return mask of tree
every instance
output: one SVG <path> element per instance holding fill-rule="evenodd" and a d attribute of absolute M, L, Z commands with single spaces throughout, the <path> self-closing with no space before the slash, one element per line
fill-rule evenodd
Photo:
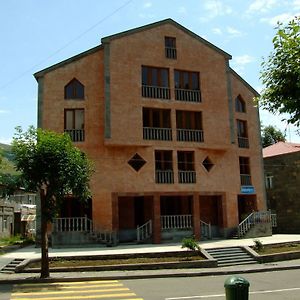
<path fill-rule="evenodd" d="M 277 113 L 282 114 L 286 113 L 291 116 L 286 121 L 300 128 L 300 45 L 300 17 L 296 17 L 285 26 L 281 23 L 278 23 L 277 32 L 273 40 L 273 44 L 274 48 L 267 60 L 263 60 L 262 67 L 261 78 L 265 88 L 262 93 L 259 100 L 262 107 L 273 113 Z"/>
<path fill-rule="evenodd" d="M 41 278 L 49 277 L 48 239 L 47 232 L 47 223 L 51 222 L 66 194 L 71 194 L 85 202 L 90 196 L 89 181 L 91 173 L 91 165 L 85 154 L 73 145 L 69 136 L 65 134 L 61 134 L 31 127 L 25 132 L 18 126 L 13 142 L 13 151 L 15 155 L 16 169 L 22 171 L 22 176 L 32 189 L 34 188 L 40 192 L 41 204 L 41 249 L 42 255 Z"/>
<path fill-rule="evenodd" d="M 274 144 L 280 141 L 284 142 L 286 141 L 285 134 L 283 133 L 275 127 L 271 125 L 270 125 L 262 128 L 262 144 L 263 148 Z"/>

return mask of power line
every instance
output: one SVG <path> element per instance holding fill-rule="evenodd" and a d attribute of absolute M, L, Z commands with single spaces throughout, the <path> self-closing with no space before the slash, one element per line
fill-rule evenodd
<path fill-rule="evenodd" d="M 126 2 L 111 13 L 106 16 L 93 25 L 83 32 L 73 39 L 68 42 L 63 46 L 47 57 L 20 74 L 0 87 L 0 91 L 24 76 L 28 73 L 31 72 L 40 65 L 47 61 L 69 46 L 70 45 L 81 38 L 86 34 L 102 23 L 121 10 L 132 2 L 134 0 L 129 0 Z"/>

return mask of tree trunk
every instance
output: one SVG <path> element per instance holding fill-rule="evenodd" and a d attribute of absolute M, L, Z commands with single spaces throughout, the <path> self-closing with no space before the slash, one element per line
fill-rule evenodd
<path fill-rule="evenodd" d="M 46 202 L 45 204 L 46 198 L 45 192 L 42 188 L 40 192 L 41 204 L 41 255 L 41 278 L 47 278 L 50 276 L 49 269 L 48 245 L 47 222 L 47 220 L 46 215 L 47 217 L 46 208 Z"/>

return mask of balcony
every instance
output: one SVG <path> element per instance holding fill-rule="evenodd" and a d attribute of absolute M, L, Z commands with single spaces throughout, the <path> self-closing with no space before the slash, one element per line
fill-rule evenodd
<path fill-rule="evenodd" d="M 179 183 L 188 184 L 192 183 L 196 183 L 196 172 L 194 171 L 182 171 L 180 169 L 178 173 Z"/>
<path fill-rule="evenodd" d="M 246 174 L 241 174 L 240 177 L 241 181 L 241 185 L 244 186 L 250 186 L 252 185 L 251 176 L 252 175 Z"/>
<path fill-rule="evenodd" d="M 65 129 L 64 132 L 68 134 L 69 134 L 70 137 L 73 142 L 83 142 L 85 139 L 85 133 L 84 129 Z"/>
<path fill-rule="evenodd" d="M 177 57 L 177 53 L 176 48 L 172 47 L 165 47 L 165 55 L 167 58 L 176 59 Z"/>
<path fill-rule="evenodd" d="M 156 170 L 155 175 L 155 182 L 157 183 L 166 184 L 170 184 L 174 183 L 174 175 L 173 170 L 165 170 L 167 171 L 161 170 Z"/>
<path fill-rule="evenodd" d="M 184 129 L 177 129 L 177 141 L 194 142 L 203 142 L 204 140 L 203 134 L 203 130 Z"/>
<path fill-rule="evenodd" d="M 168 99 L 170 99 L 170 88 L 166 87 L 150 86 L 146 85 L 142 85 L 142 96 L 148 98 Z"/>
<path fill-rule="evenodd" d="M 172 129 L 170 128 L 161 128 L 147 127 L 143 127 L 143 139 L 146 140 L 154 140 L 171 141 L 172 139 Z"/>
<path fill-rule="evenodd" d="M 239 148 L 249 148 L 249 139 L 246 137 L 242 137 L 238 136 L 238 144 Z"/>
<path fill-rule="evenodd" d="M 200 90 L 195 90 L 181 89 L 175 88 L 175 99 L 179 101 L 196 102 L 201 102 L 201 94 Z"/>
<path fill-rule="evenodd" d="M 161 228 L 162 230 L 177 229 L 191 229 L 193 228 L 192 223 L 192 215 L 162 215 L 161 218 Z"/>

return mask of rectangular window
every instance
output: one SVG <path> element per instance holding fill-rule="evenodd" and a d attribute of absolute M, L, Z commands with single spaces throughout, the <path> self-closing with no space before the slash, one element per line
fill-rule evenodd
<path fill-rule="evenodd" d="M 239 157 L 240 173 L 241 185 L 243 186 L 247 186 L 252 185 L 251 175 L 250 168 L 250 162 L 249 157 Z"/>
<path fill-rule="evenodd" d="M 175 59 L 177 58 L 176 43 L 176 38 L 172 37 L 165 37 L 165 56 L 168 58 Z"/>
<path fill-rule="evenodd" d="M 199 72 L 193 72 L 187 71 L 175 70 L 174 72 L 175 88 L 178 89 L 196 90 L 200 90 L 199 79 Z"/>
<path fill-rule="evenodd" d="M 178 170 L 183 171 L 193 171 L 195 170 L 194 165 L 194 152 L 192 151 L 178 151 L 177 154 L 178 166 Z"/>
<path fill-rule="evenodd" d="M 65 114 L 64 131 L 67 132 L 70 136 L 72 141 L 76 142 L 80 141 L 84 141 L 84 109 L 65 109 Z"/>
<path fill-rule="evenodd" d="M 177 110 L 176 113 L 176 125 L 177 129 L 187 129 L 198 130 L 202 130 L 202 114 L 201 112 L 189 111 L 185 111 Z"/>
<path fill-rule="evenodd" d="M 167 128 L 171 128 L 171 110 L 167 109 L 161 109 L 147 108 L 143 108 L 143 127 Z"/>
<path fill-rule="evenodd" d="M 265 181 L 266 189 L 273 189 L 273 176 L 271 175 L 266 175 L 265 177 Z"/>
<path fill-rule="evenodd" d="M 238 146 L 241 148 L 249 148 L 249 142 L 248 135 L 247 122 L 242 120 L 237 120 L 237 128 Z"/>
<path fill-rule="evenodd" d="M 154 67 L 142 66 L 142 85 L 152 86 L 157 87 L 169 87 L 169 70 L 166 68 L 160 68 Z"/>
<path fill-rule="evenodd" d="M 155 182 L 157 183 L 170 184 L 174 183 L 173 164 L 172 151 L 160 150 L 155 150 Z"/>

